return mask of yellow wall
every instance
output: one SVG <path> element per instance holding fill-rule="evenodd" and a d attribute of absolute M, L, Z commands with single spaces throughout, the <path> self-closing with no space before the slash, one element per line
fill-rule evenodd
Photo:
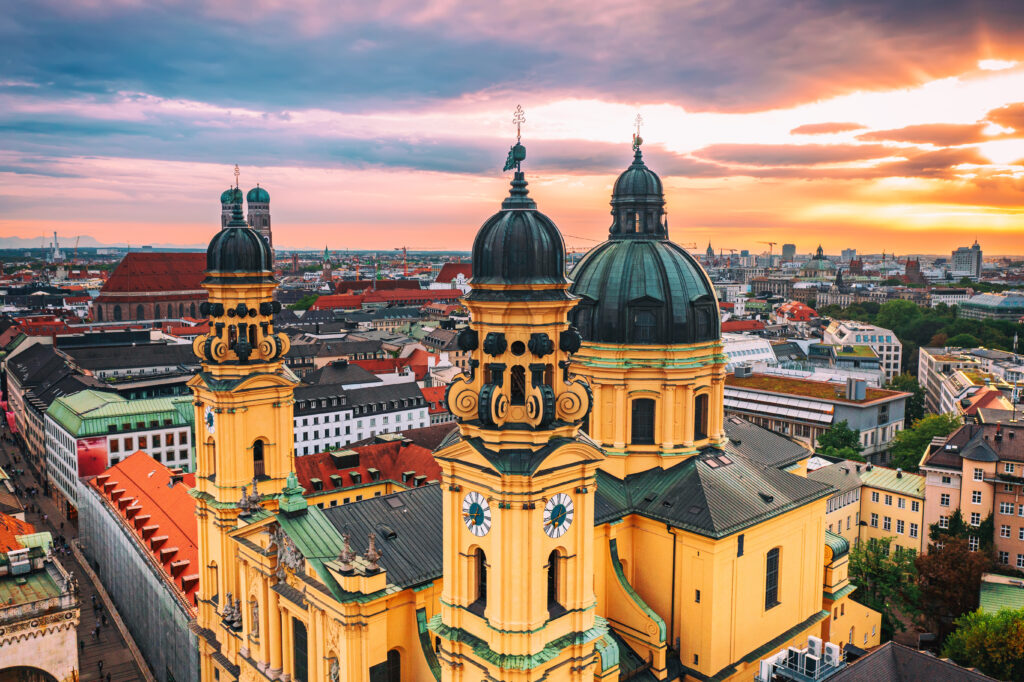
<path fill-rule="evenodd" d="M 861 542 L 889 537 L 893 537 L 892 548 L 899 547 L 921 553 L 927 529 L 923 525 L 924 499 L 864 485 L 861 490 L 861 520 L 866 523 L 860 527 L 859 539 Z M 911 524 L 917 524 L 917 538 L 911 537 Z M 873 513 L 878 515 L 877 527 L 871 526 Z M 885 530 L 885 517 L 890 517 L 890 528 Z M 903 533 L 898 533 L 899 521 L 903 521 Z M 918 511 L 913 511 L 913 502 L 918 503 Z M 891 496 L 891 504 L 885 504 L 887 496 Z M 901 509 L 898 505 L 901 498 L 905 507 Z M 874 501 L 873 493 L 878 495 L 878 502 Z"/>

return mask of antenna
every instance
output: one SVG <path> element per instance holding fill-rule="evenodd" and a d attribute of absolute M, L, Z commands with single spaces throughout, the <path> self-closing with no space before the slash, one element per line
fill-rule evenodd
<path fill-rule="evenodd" d="M 239 182 L 240 170 L 238 164 L 235 164 L 233 173 L 234 173 L 235 180 L 236 184 L 236 189 L 239 189 Z"/>
<path fill-rule="evenodd" d="M 643 141 L 640 135 L 641 127 L 644 121 L 641 113 L 637 113 L 634 122 L 633 147 L 634 151 L 638 151 Z"/>

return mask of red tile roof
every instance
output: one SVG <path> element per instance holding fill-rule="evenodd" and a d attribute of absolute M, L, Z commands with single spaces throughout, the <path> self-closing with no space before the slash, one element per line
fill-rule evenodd
<path fill-rule="evenodd" d="M 729 320 L 721 323 L 721 332 L 762 331 L 765 327 L 764 322 L 757 320 Z"/>
<path fill-rule="evenodd" d="M 24 548 L 15 536 L 31 534 L 36 532 L 32 524 L 22 521 L 12 516 L 6 514 L 0 513 L 0 553 L 5 553 L 11 550 L 22 549 Z"/>
<path fill-rule="evenodd" d="M 336 294 L 319 296 L 312 306 L 313 310 L 338 309 L 351 309 L 356 310 L 361 308 L 363 299 L 363 295 L 359 294 Z"/>
<path fill-rule="evenodd" d="M 350 447 L 358 455 L 359 465 L 354 467 L 338 467 L 332 454 L 327 452 L 295 457 L 295 470 L 300 484 L 308 495 L 314 492 L 314 487 L 311 479 L 316 478 L 322 482 L 325 491 L 336 489 L 330 477 L 335 475 L 340 477 L 340 489 L 359 485 L 351 477 L 352 472 L 358 472 L 362 483 L 371 482 L 369 468 L 375 468 L 380 471 L 382 480 L 390 480 L 402 484 L 404 472 L 413 472 L 414 476 L 425 476 L 427 481 L 440 480 L 441 471 L 430 450 L 415 444 L 408 440 L 398 440 L 389 442 Z"/>
<path fill-rule="evenodd" d="M 364 303 L 372 303 L 423 304 L 436 301 L 454 302 L 465 296 L 460 289 L 427 289 L 425 290 L 413 290 L 369 291 L 364 294 Z"/>
<path fill-rule="evenodd" d="M 171 292 L 189 292 L 205 294 L 200 285 L 205 275 L 206 263 L 205 252 L 164 253 L 147 253 L 134 252 L 126 254 L 102 288 L 100 294 L 101 299 L 107 294 L 130 292 L 162 293 Z"/>
<path fill-rule="evenodd" d="M 335 294 L 343 294 L 357 291 L 370 290 L 374 289 L 381 290 L 409 289 L 416 290 L 420 289 L 419 281 L 413 280 L 377 280 L 375 285 L 373 280 L 343 280 L 337 282 L 335 289 Z"/>
<path fill-rule="evenodd" d="M 439 414 L 448 412 L 445 402 L 447 386 L 436 386 L 434 387 L 425 387 L 420 389 L 425 399 L 430 405 L 429 414 Z"/>
<path fill-rule="evenodd" d="M 430 358 L 434 359 L 435 366 L 440 357 L 421 348 L 416 348 L 408 357 L 399 358 L 352 360 L 348 364 L 357 365 L 374 374 L 389 374 L 399 372 L 408 367 L 414 372 L 416 382 L 422 381 L 428 372 Z"/>
<path fill-rule="evenodd" d="M 439 283 L 450 283 L 456 278 L 458 274 L 462 274 L 465 278 L 469 279 L 472 275 L 472 263 L 445 263 L 442 267 L 435 281 Z"/>
<path fill-rule="evenodd" d="M 195 474 L 185 474 L 180 481 L 169 487 L 172 471 L 143 451 L 138 451 L 89 481 L 90 485 L 97 489 L 126 526 L 131 529 L 137 542 L 146 549 L 163 568 L 165 580 L 173 585 L 184 598 L 190 608 L 194 610 L 194 597 L 199 585 L 198 529 L 195 513 L 195 501 L 187 492 L 195 486 Z"/>

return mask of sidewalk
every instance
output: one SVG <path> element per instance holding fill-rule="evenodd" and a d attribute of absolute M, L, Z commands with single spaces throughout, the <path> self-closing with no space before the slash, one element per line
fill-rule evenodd
<path fill-rule="evenodd" d="M 78 629 L 80 682 L 105 681 L 109 672 L 111 682 L 133 682 L 144 679 L 126 643 L 115 626 L 111 614 L 106 611 L 103 601 L 85 571 L 72 554 L 61 554 L 56 557 L 64 567 L 76 578 L 80 592 L 81 621 Z M 41 493 L 33 497 L 22 496 L 21 500 L 27 508 L 31 503 L 41 508 L 41 513 L 26 512 L 26 520 L 34 525 L 38 531 L 50 531 L 55 537 L 62 534 L 70 542 L 77 537 L 77 527 L 62 516 L 54 502 Z M 15 465 L 13 461 L 14 447 L 5 442 L 0 442 L 0 463 L 11 476 L 12 482 L 23 489 L 34 486 L 42 489 L 42 483 L 34 478 L 30 470 L 20 476 L 14 476 L 14 467 L 30 469 L 23 463 Z M 107 618 L 107 626 L 101 626 L 98 640 L 93 638 L 92 633 L 97 622 L 101 622 L 104 614 Z M 103 661 L 102 678 L 99 671 L 99 663 Z M 92 607 L 94 596 L 98 608 Z M 48 515 L 48 521 L 43 521 L 43 514 Z M 63 521 L 64 529 L 59 528 Z"/>

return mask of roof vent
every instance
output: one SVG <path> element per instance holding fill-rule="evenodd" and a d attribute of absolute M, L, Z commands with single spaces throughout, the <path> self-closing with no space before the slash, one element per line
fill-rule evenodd
<path fill-rule="evenodd" d="M 768 503 L 772 503 L 774 500 L 774 496 L 759 490 L 759 495 L 764 502 Z"/>
<path fill-rule="evenodd" d="M 698 514 L 703 511 L 703 507 L 696 505 L 692 505 L 686 510 L 690 514 Z"/>
<path fill-rule="evenodd" d="M 387 540 L 395 540 L 398 535 L 396 531 L 390 527 L 386 525 L 380 525 L 379 528 L 380 533 L 383 538 Z"/>
<path fill-rule="evenodd" d="M 903 474 L 901 467 L 896 469 L 896 474 L 897 478 L 902 478 Z"/>

